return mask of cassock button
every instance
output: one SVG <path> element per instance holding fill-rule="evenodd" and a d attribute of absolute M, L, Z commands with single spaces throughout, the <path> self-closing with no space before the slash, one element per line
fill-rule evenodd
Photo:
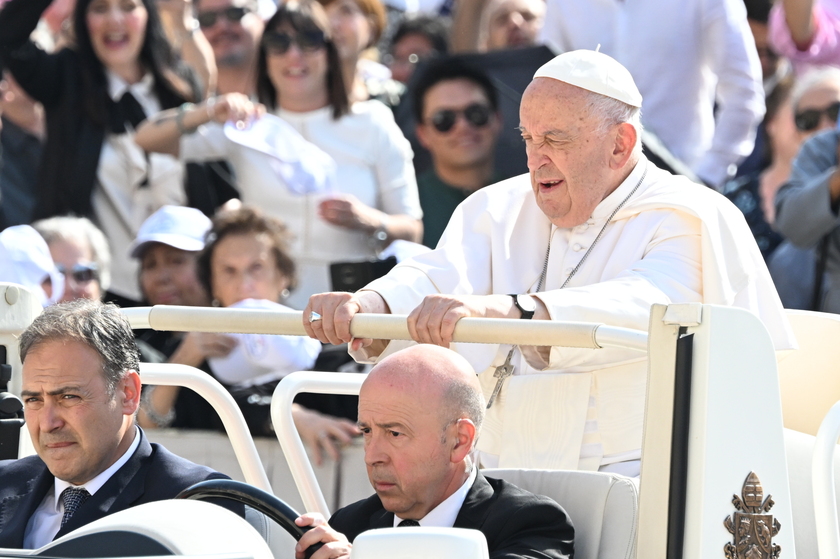
<path fill-rule="evenodd" d="M 583 249 L 582 245 L 578 244 L 576 244 L 572 247 L 575 252 L 578 252 L 582 250 Z"/>
<path fill-rule="evenodd" d="M 583 223 L 577 227 L 577 231 L 583 233 L 581 232 L 585 232 L 589 227 L 589 224 L 587 223 Z"/>

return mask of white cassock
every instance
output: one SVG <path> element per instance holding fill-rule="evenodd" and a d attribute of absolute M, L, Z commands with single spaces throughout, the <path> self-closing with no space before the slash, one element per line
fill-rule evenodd
<path fill-rule="evenodd" d="M 595 208 L 588 222 L 570 229 L 554 227 L 536 204 L 528 175 L 519 176 L 477 191 L 456 209 L 436 250 L 401 263 L 387 275 L 364 288 L 381 294 L 394 314 L 409 314 L 428 294 L 474 295 L 532 293 L 544 303 L 553 320 L 601 323 L 647 331 L 651 305 L 690 302 L 735 306 L 750 310 L 763 320 L 777 349 L 795 348 L 795 341 L 769 273 L 741 212 L 720 194 L 655 167 L 643 157 L 625 181 Z M 647 360 L 636 351 L 613 348 L 599 350 L 553 347 L 546 363 L 530 348 L 514 357 L 515 372 L 487 414 L 478 445 L 483 461 L 492 466 L 597 470 L 601 465 L 640 458 Z M 503 363 L 511 346 L 454 343 L 453 348 L 472 362 L 488 397 L 495 385 L 494 368 Z M 559 289 L 590 248 L 612 212 L 640 181 L 647 168 L 644 180 L 607 227 L 566 288 Z M 550 241 L 545 288 L 536 293 Z M 406 346 L 406 342 L 391 342 L 380 357 Z M 362 361 L 373 357 L 360 352 L 353 356 Z"/>

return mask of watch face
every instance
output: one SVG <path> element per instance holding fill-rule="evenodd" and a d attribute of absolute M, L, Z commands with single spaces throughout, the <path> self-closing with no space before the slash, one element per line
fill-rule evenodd
<path fill-rule="evenodd" d="M 517 305 L 524 312 L 534 313 L 537 307 L 535 300 L 531 297 L 524 295 L 517 295 L 516 299 Z"/>

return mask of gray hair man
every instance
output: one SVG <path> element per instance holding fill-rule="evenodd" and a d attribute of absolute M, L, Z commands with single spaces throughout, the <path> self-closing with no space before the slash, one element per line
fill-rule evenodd
<path fill-rule="evenodd" d="M 141 392 L 138 353 L 131 328 L 116 306 L 85 299 L 47 307 L 20 336 L 20 356 L 23 363 L 22 395 L 26 423 L 37 455 L 14 460 L 0 461 L 0 507 L 0 548 L 39 548 L 52 540 L 103 516 L 143 503 L 172 498 L 183 489 L 199 481 L 227 477 L 173 455 L 158 445 L 149 443 L 142 431 L 134 425 Z"/>
<path fill-rule="evenodd" d="M 109 245 L 103 233 L 88 218 L 72 216 L 57 216 L 35 222 L 32 226 L 46 241 L 55 264 L 65 277 L 65 290 L 61 303 L 79 298 L 101 299 L 110 285 L 111 271 L 111 259 Z"/>
<path fill-rule="evenodd" d="M 449 347 L 457 321 L 464 317 L 477 317 L 594 322 L 646 330 L 651 304 L 699 302 L 743 307 L 763 318 L 777 348 L 793 347 L 795 342 L 764 262 L 740 211 L 715 192 L 654 167 L 641 153 L 639 113 L 643 100 L 629 72 L 612 58 L 592 50 L 563 53 L 539 69 L 521 99 L 520 120 L 530 173 L 476 191 L 455 211 L 436 250 L 401 264 L 355 294 L 322 294 L 311 297 L 303 319 L 310 336 L 333 343 L 348 342 L 356 359 L 374 359 L 403 345 L 351 338 L 349 324 L 356 312 L 409 314 L 408 325 L 413 340 Z M 626 349 L 589 350 L 555 347 L 455 345 L 479 373 L 490 406 L 479 445 L 483 466 L 608 470 L 637 475 L 639 467 L 646 373 L 645 357 Z"/>

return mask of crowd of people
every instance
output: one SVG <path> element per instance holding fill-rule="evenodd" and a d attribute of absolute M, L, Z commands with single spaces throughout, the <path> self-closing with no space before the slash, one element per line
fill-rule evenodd
<path fill-rule="evenodd" d="M 480 475 L 473 465 L 578 469 L 639 475 L 645 377 L 645 359 L 629 351 L 453 344 L 456 321 L 466 316 L 603 322 L 645 330 L 651 304 L 694 302 L 742 307 L 762 318 L 777 350 L 796 347 L 781 305 L 834 312 L 840 309 L 840 133 L 840 61 L 837 5 L 826 0 L 717 0 L 695 2 L 584 0 L 404 0 L 288 0 L 6 0 L 0 9 L 0 61 L 3 67 L 0 179 L 0 278 L 30 287 L 50 311 L 41 322 L 88 315 L 113 323 L 113 307 L 71 301 L 302 310 L 308 337 L 137 332 L 140 359 L 197 366 L 229 389 L 255 436 L 272 435 L 268 406 L 274 386 L 294 369 L 370 371 L 358 404 L 304 397 L 293 408 L 295 424 L 318 462 L 355 436 L 363 435 L 369 476 L 377 494 L 329 520 L 306 514 L 298 523 L 315 527 L 301 544 L 325 543 L 323 556 L 345 556 L 359 531 L 408 520 L 458 526 L 463 508 L 491 506 L 483 529 L 499 548 L 518 549 L 522 526 L 490 527 L 506 514 L 498 503 L 523 503 L 547 513 L 556 557 L 570 556 L 572 532 L 562 508 Z M 219 429 L 221 423 L 208 404 L 186 389 L 162 386 L 140 392 L 133 354 L 116 392 L 122 403 L 120 445 L 108 455 L 125 457 L 148 444 L 139 426 Z M 81 344 L 63 365 L 51 337 L 77 337 L 57 327 L 34 340 L 23 378 L 29 415 L 51 406 L 74 418 L 70 403 L 54 403 L 46 368 L 71 367 L 96 348 Z M 349 322 L 356 313 L 405 313 L 415 346 L 352 338 Z M 15 542 L 56 533 L 60 506 L 58 484 L 41 505 L 52 529 L 15 529 Z M 512 132 L 523 141 L 515 150 L 504 139 Z M 85 470 L 66 479 L 71 485 L 93 473 Z M 48 466 L 53 449 L 47 444 L 39 452 Z M 379 519 L 358 524 L 359 510 Z"/>

